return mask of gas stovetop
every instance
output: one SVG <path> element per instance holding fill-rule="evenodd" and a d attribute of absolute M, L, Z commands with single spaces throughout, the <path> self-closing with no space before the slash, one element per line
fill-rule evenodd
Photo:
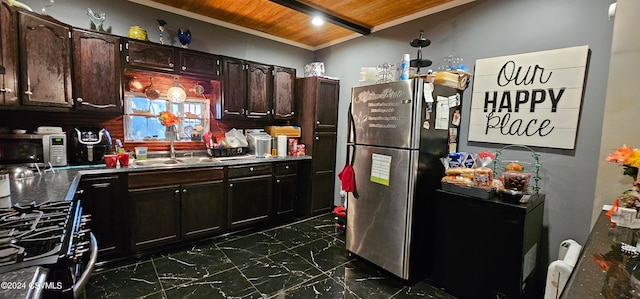
<path fill-rule="evenodd" d="M 26 206 L 16 206 L 6 209 L 0 209 L 0 274 L 16 269 L 36 265 L 40 266 L 54 264 L 67 253 L 71 243 L 70 232 L 77 216 L 76 202 L 64 201 L 51 201 L 38 204 L 33 204 Z"/>

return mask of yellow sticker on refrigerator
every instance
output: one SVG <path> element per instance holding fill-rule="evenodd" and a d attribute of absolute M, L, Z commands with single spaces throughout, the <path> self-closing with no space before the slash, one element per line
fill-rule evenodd
<path fill-rule="evenodd" d="M 370 181 L 374 182 L 382 185 L 389 186 L 390 178 L 390 170 L 392 157 L 390 156 L 373 153 L 372 155 L 371 172 Z"/>

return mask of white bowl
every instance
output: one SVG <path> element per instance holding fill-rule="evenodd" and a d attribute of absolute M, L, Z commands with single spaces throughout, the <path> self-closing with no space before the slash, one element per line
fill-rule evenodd
<path fill-rule="evenodd" d="M 22 129 L 16 129 L 12 130 L 13 133 L 18 134 L 25 134 L 26 132 L 26 130 Z"/>

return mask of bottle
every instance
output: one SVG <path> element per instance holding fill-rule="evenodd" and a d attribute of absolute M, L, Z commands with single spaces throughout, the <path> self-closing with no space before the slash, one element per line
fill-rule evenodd
<path fill-rule="evenodd" d="M 405 54 L 404 53 L 403 58 L 401 65 L 401 73 L 400 80 L 408 80 L 409 78 L 410 57 L 410 55 L 409 54 Z"/>

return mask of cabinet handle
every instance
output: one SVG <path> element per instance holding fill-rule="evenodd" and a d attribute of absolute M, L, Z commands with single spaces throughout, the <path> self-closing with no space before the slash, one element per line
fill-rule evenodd
<path fill-rule="evenodd" d="M 293 111 L 289 114 L 294 115 L 296 113 Z"/>
<path fill-rule="evenodd" d="M 79 99 L 78 97 L 76 101 L 80 103 L 84 102 L 83 101 L 83 98 L 79 97 Z"/>
<path fill-rule="evenodd" d="M 231 184 L 229 184 L 229 187 L 233 187 L 234 186 L 231 182 Z"/>
<path fill-rule="evenodd" d="M 77 189 L 76 194 L 81 195 L 84 193 L 84 190 L 82 189 L 79 190 L 78 191 Z"/>
<path fill-rule="evenodd" d="M 125 58 L 126 62 L 129 63 L 130 61 L 129 55 L 128 54 Z"/>
<path fill-rule="evenodd" d="M 282 182 L 278 179 L 278 180 L 275 181 L 278 183 Z"/>
<path fill-rule="evenodd" d="M 174 192 L 175 194 L 179 194 L 180 192 L 179 188 L 178 190 L 177 188 Z"/>
<path fill-rule="evenodd" d="M 315 140 L 320 140 L 320 138 L 319 137 L 315 137 Z"/>
<path fill-rule="evenodd" d="M 250 167 L 250 171 L 253 172 L 254 170 L 254 168 L 252 167 Z"/>
<path fill-rule="evenodd" d="M 187 193 L 187 189 L 183 189 L 182 191 L 183 193 Z"/>
<path fill-rule="evenodd" d="M 172 68 L 174 67 L 174 63 L 171 62 L 167 65 Z"/>
<path fill-rule="evenodd" d="M 318 120 L 317 122 L 316 120 L 316 124 L 319 125 L 322 123 Z"/>
<path fill-rule="evenodd" d="M 26 95 L 32 95 L 33 93 L 29 90 L 28 90 L 24 92 Z"/>
<path fill-rule="evenodd" d="M 182 66 L 181 69 L 183 71 L 184 71 L 188 68 L 186 66 Z"/>
<path fill-rule="evenodd" d="M 8 88 L 0 88 L 0 92 L 7 93 L 11 93 L 13 92 L 12 89 Z"/>
<path fill-rule="evenodd" d="M 284 169 L 289 169 L 289 165 L 288 165 L 284 167 L 286 168 Z"/>

